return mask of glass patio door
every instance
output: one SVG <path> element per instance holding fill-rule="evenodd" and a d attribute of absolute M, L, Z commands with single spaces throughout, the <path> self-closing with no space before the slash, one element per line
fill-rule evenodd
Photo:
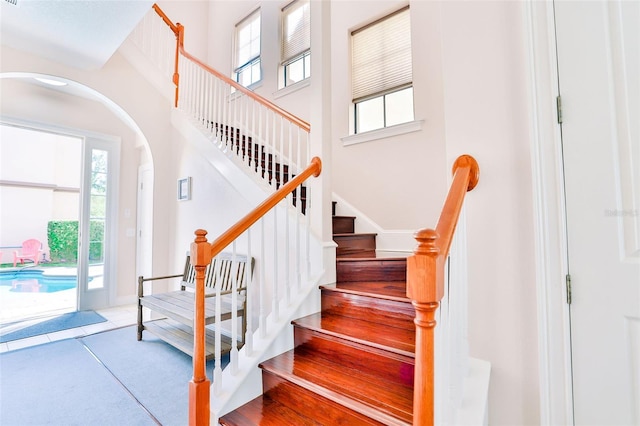
<path fill-rule="evenodd" d="M 116 232 L 115 219 L 116 215 L 115 198 L 117 186 L 119 146 L 117 142 L 87 137 L 84 144 L 80 218 L 78 241 L 78 310 L 98 309 L 109 306 L 114 296 L 115 284 L 114 246 Z"/>

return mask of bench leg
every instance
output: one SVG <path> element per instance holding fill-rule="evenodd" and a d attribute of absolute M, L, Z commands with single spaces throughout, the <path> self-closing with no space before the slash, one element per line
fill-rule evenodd
<path fill-rule="evenodd" d="M 138 300 L 138 304 L 137 323 L 137 340 L 140 341 L 142 340 L 142 335 L 144 328 L 142 320 L 142 306 L 140 302 L 140 300 Z"/>

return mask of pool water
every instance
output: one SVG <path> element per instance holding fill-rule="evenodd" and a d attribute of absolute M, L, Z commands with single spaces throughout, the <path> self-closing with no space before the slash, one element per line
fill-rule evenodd
<path fill-rule="evenodd" d="M 51 293 L 75 288 L 77 285 L 77 278 L 74 276 L 65 276 L 47 275 L 41 270 L 19 270 L 17 271 L 4 271 L 0 272 L 0 286 L 10 286 L 12 292 L 28 292 Z"/>

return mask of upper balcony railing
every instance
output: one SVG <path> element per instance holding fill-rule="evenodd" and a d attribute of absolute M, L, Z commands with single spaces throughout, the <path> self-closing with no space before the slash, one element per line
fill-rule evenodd
<path fill-rule="evenodd" d="M 286 111 L 270 101 L 243 86 L 189 53 L 184 48 L 184 28 L 181 24 L 172 22 L 158 5 L 154 3 L 155 17 L 152 13 L 146 16 L 142 26 L 132 34 L 133 41 L 143 52 L 175 85 L 174 105 L 195 123 L 224 152 L 236 154 L 232 157 L 276 189 L 291 176 L 296 176 L 310 161 L 310 126 L 308 122 Z M 286 167 L 273 166 L 273 164 L 286 164 Z"/>

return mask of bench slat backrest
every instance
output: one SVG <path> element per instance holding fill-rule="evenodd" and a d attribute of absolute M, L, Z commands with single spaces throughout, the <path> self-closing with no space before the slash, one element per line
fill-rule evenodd
<path fill-rule="evenodd" d="M 235 279 L 237 291 L 245 288 L 245 277 L 247 262 L 247 256 L 245 255 L 223 252 L 212 259 L 212 261 L 205 270 L 205 288 L 216 290 L 216 285 L 220 285 L 220 293 L 228 292 L 233 290 L 234 281 Z M 187 256 L 183 278 L 183 283 L 190 287 L 195 287 L 195 269 L 191 264 L 189 254 Z M 251 271 L 253 268 L 253 259 L 251 259 Z"/>

